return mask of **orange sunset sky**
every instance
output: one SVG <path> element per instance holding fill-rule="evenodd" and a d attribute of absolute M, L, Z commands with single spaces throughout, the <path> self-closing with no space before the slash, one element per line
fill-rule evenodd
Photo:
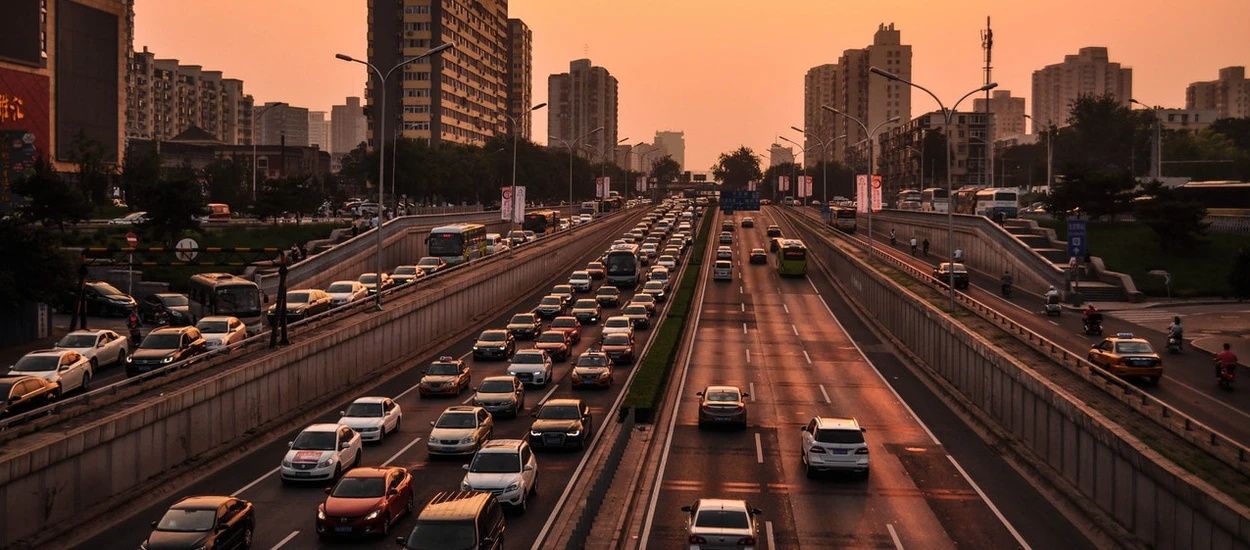
<path fill-rule="evenodd" d="M 1144 103 L 1183 108 L 1185 87 L 1192 80 L 1214 80 L 1220 67 L 1250 64 L 1250 3 L 1246 0 L 1053 0 L 1024 2 L 969 0 L 785 0 L 763 1 L 725 0 L 512 0 L 509 16 L 522 18 L 534 32 L 534 102 L 547 101 L 547 75 L 567 71 L 569 60 L 587 57 L 619 79 L 619 136 L 650 142 L 656 130 L 683 130 L 687 145 L 687 170 L 707 169 L 721 152 L 743 145 L 762 151 L 780 134 L 800 140 L 788 127 L 802 124 L 803 75 L 813 65 L 836 62 L 843 50 L 868 46 L 879 23 L 894 23 L 913 50 L 913 79 L 949 102 L 980 85 L 982 77 L 981 33 L 987 15 L 994 19 L 994 81 L 1017 96 L 1030 97 L 1031 72 L 1088 46 L 1108 46 L 1111 60 L 1133 68 L 1133 96 Z M 245 80 L 245 90 L 259 102 L 280 101 L 324 112 L 347 96 L 363 96 L 365 74 L 362 66 L 335 60 L 334 53 L 366 57 L 366 0 L 136 0 L 136 50 L 147 47 L 162 58 L 174 58 Z M 930 98 L 917 91 L 912 96 L 913 117 L 936 107 Z M 546 116 L 535 116 L 534 140 L 545 143 Z"/>

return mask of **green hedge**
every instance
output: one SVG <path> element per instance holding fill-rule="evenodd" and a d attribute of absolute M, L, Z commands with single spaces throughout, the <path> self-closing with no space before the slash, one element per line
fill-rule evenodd
<path fill-rule="evenodd" d="M 622 407 L 635 409 L 636 421 L 650 422 L 662 401 L 676 356 L 699 278 L 715 212 L 710 209 L 705 214 L 686 269 L 676 292 L 671 295 L 672 303 L 647 354 L 639 364 L 637 372 Z"/>

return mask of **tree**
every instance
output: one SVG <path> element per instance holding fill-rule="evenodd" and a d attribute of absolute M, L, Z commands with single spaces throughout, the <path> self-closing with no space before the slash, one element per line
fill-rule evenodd
<path fill-rule="evenodd" d="M 0 263 L 0 309 L 15 310 L 21 303 L 29 301 L 59 303 L 63 297 L 72 287 L 77 275 L 74 263 L 70 257 L 63 253 L 59 243 L 47 232 L 12 219 L 0 219 L 0 234 L 5 235 L 0 241 L 0 257 L 12 260 Z"/>
<path fill-rule="evenodd" d="M 85 131 L 80 130 L 72 139 L 67 157 L 69 161 L 77 166 L 77 182 L 84 195 L 95 205 L 108 205 L 112 201 L 109 192 L 115 172 L 113 166 L 104 161 L 109 150 L 102 142 L 88 138 Z"/>
<path fill-rule="evenodd" d="M 244 186 L 247 176 L 247 167 L 231 158 L 225 157 L 218 157 L 205 166 L 202 171 L 204 181 L 208 191 L 208 198 L 211 202 L 228 204 L 235 211 L 243 210 L 250 202 L 250 188 Z"/>
<path fill-rule="evenodd" d="M 770 196 L 777 199 L 785 195 L 795 195 L 795 175 L 802 173 L 802 167 L 792 162 L 787 162 L 768 167 L 762 174 L 760 183 L 757 187 L 762 197 Z M 789 183 L 787 188 L 783 190 L 779 186 L 778 178 L 783 176 L 788 178 Z"/>
<path fill-rule="evenodd" d="M 159 184 L 161 179 L 162 165 L 162 158 L 155 153 L 145 154 L 135 153 L 129 151 L 124 161 L 120 177 L 122 190 L 129 205 L 134 207 L 136 197 L 143 190 Z"/>
<path fill-rule="evenodd" d="M 28 203 L 22 207 L 22 213 L 27 220 L 45 225 L 56 225 L 62 234 L 65 230 L 65 224 L 86 220 L 92 212 L 93 208 L 78 188 L 66 181 L 54 169 L 48 161 L 41 159 L 35 165 L 33 172 L 13 185 L 13 190 L 27 198 Z"/>
<path fill-rule="evenodd" d="M 1229 284 L 1233 296 L 1239 300 L 1243 300 L 1250 299 L 1250 251 L 1243 247 L 1239 250 L 1229 275 Z"/>
<path fill-rule="evenodd" d="M 1153 182 L 1146 187 L 1143 197 L 1150 198 L 1136 201 L 1134 212 L 1137 221 L 1146 225 L 1154 232 L 1164 250 L 1179 251 L 1199 244 L 1209 225 L 1203 221 L 1207 214 L 1207 210 L 1200 202 L 1183 200 L 1175 190 L 1164 186 L 1157 182 Z"/>
<path fill-rule="evenodd" d="M 1250 153 L 1250 117 L 1244 117 L 1242 118 L 1224 118 L 1214 121 L 1209 128 L 1212 132 L 1217 133 L 1229 139 L 1237 149 L 1243 153 Z"/>
<path fill-rule="evenodd" d="M 721 182 L 726 189 L 746 189 L 749 181 L 759 181 L 763 176 L 759 166 L 759 161 L 750 148 L 743 146 L 728 154 L 722 153 L 712 171 L 714 178 Z"/>
<path fill-rule="evenodd" d="M 650 173 L 650 178 L 655 178 L 658 183 L 670 183 L 676 181 L 681 173 L 681 166 L 673 159 L 671 155 L 665 155 L 664 157 L 652 162 Z"/>
<path fill-rule="evenodd" d="M 193 169 L 188 163 L 172 170 L 163 178 L 155 182 L 145 182 L 133 189 L 132 203 L 136 208 L 147 212 L 144 227 L 152 232 L 157 239 L 170 243 L 185 232 L 199 229 L 199 218 L 207 213 L 206 202 L 200 183 Z"/>

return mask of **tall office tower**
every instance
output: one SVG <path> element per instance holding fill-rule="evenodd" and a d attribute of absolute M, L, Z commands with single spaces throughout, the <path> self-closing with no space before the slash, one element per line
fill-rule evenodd
<path fill-rule="evenodd" d="M 820 139 L 805 136 L 804 147 L 809 152 L 804 155 L 804 166 L 813 166 L 822 161 L 829 161 L 834 158 L 833 145 L 829 141 L 837 135 L 833 133 L 835 123 L 833 114 L 822 109 L 821 105 L 837 106 L 841 103 L 836 99 L 839 66 L 835 64 L 824 64 L 809 69 L 804 78 L 804 130 Z M 822 150 L 819 140 L 825 140 L 826 146 Z"/>
<path fill-rule="evenodd" d="M 226 78 L 221 80 L 222 128 L 221 142 L 230 145 L 250 145 L 252 141 L 252 133 L 253 97 L 243 93 L 243 80 Z"/>
<path fill-rule="evenodd" d="M 883 126 L 877 132 L 883 132 L 909 120 L 911 109 L 911 87 L 870 73 L 869 68 L 876 66 L 910 81 L 912 65 L 912 47 L 901 43 L 901 33 L 892 24 L 880 24 L 872 44 L 863 49 L 846 50 L 839 61 L 838 84 L 835 97 L 839 111 L 859 119 L 870 130 L 892 117 L 899 117 L 901 121 Z M 833 136 L 847 135 L 842 142 L 836 144 L 834 158 L 859 170 L 867 170 L 867 159 L 852 158 L 856 145 L 867 137 L 859 125 L 845 117 L 835 116 Z"/>
<path fill-rule="evenodd" d="M 1109 61 L 1107 47 L 1086 47 L 1080 49 L 1077 55 L 1066 55 L 1063 61 L 1032 72 L 1032 118 L 1039 125 L 1067 126 L 1072 104 L 1080 97 L 1086 95 L 1108 95 L 1127 107 L 1132 96 L 1132 69 Z"/>
<path fill-rule="evenodd" d="M 667 155 L 669 155 L 676 161 L 680 168 L 684 170 L 686 165 L 684 156 L 685 148 L 684 132 L 680 131 L 657 131 L 655 135 L 654 141 L 656 145 L 665 149 Z"/>
<path fill-rule="evenodd" d="M 1186 89 L 1186 110 L 1214 110 L 1219 118 L 1242 118 L 1250 116 L 1250 81 L 1246 78 L 1244 65 L 1219 69 L 1217 81 L 1192 82 Z"/>
<path fill-rule="evenodd" d="M 368 121 L 359 97 L 347 97 L 344 105 L 335 105 L 331 107 L 331 129 L 330 133 L 331 145 L 330 152 L 335 153 L 349 153 L 368 139 Z"/>
<path fill-rule="evenodd" d="M 990 122 L 989 139 L 992 142 L 998 139 L 1025 134 L 1027 130 L 1025 115 L 1025 99 L 1021 97 L 1013 97 L 1010 91 L 995 89 L 989 101 Z M 986 113 L 986 100 L 982 98 L 973 98 L 973 112 Z"/>
<path fill-rule="evenodd" d="M 251 98 L 243 93 L 242 80 L 224 78 L 221 71 L 207 71 L 198 65 L 182 65 L 175 59 L 159 59 L 145 47 L 141 52 L 133 52 L 127 80 L 126 119 L 126 138 L 168 140 L 194 126 L 200 128 L 225 144 L 245 144 L 251 133 Z"/>
<path fill-rule="evenodd" d="M 507 72 L 508 112 L 518 124 L 521 139 L 532 139 L 532 114 L 529 110 L 533 107 L 532 46 L 532 31 L 521 19 L 508 19 L 508 67 Z"/>
<path fill-rule="evenodd" d="M 589 59 L 571 61 L 569 73 L 549 75 L 548 90 L 548 134 L 569 141 L 585 136 L 581 143 L 585 146 L 578 153 L 597 160 L 604 150 L 614 147 L 618 140 L 618 101 L 617 97 L 618 83 L 606 68 L 594 66 Z M 602 131 L 587 135 L 598 127 L 603 127 Z"/>
<path fill-rule="evenodd" d="M 405 137 L 428 139 L 432 145 L 444 141 L 479 144 L 492 137 L 506 132 L 508 53 L 507 0 L 368 0 L 369 62 L 385 72 L 404 60 L 426 53 L 430 48 L 447 43 L 455 44 L 454 48 L 405 66 L 388 78 L 385 96 L 385 126 L 383 140 L 389 140 L 398 129 Z M 363 74 L 368 78 L 369 142 L 375 142 L 378 119 L 373 109 L 381 98 L 376 74 L 362 67 Z"/>
<path fill-rule="evenodd" d="M 774 167 L 781 164 L 795 163 L 795 154 L 792 147 L 782 145 L 775 143 L 770 147 L 769 154 L 769 167 Z"/>
<path fill-rule="evenodd" d="M 280 105 L 275 102 L 269 102 L 260 107 L 266 110 L 256 119 L 255 132 L 258 145 L 283 145 L 297 147 L 309 147 L 309 113 L 308 109 L 284 104 Z"/>
<path fill-rule="evenodd" d="M 327 113 L 323 111 L 309 111 L 308 116 L 308 134 L 309 146 L 316 147 L 324 151 L 329 151 L 331 144 L 331 121 L 326 118 Z"/>

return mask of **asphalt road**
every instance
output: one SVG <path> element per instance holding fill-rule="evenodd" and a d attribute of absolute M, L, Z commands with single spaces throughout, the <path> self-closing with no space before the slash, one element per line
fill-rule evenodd
<path fill-rule="evenodd" d="M 677 548 L 685 542 L 683 507 L 699 498 L 740 498 L 763 511 L 760 548 L 927 548 L 1002 549 L 1019 547 L 1081 549 L 1094 546 L 918 381 L 859 321 L 813 264 L 807 277 L 779 279 L 773 253 L 767 266 L 746 263 L 750 248 L 766 248 L 765 227 L 773 222 L 767 212 L 741 214 L 755 217 L 756 227 L 735 232 L 735 281 L 710 281 L 702 302 L 691 363 L 681 384 L 676 426 L 665 446 L 665 465 L 650 527 L 642 534 L 648 548 Z M 872 462 L 872 476 L 865 481 L 853 476 L 829 475 L 807 480 L 799 463 L 800 426 L 814 416 L 854 416 L 867 430 Z M 711 384 L 735 384 L 750 394 L 747 431 L 698 430 L 696 392 Z"/>
<path fill-rule="evenodd" d="M 82 547 L 103 550 L 134 550 L 150 531 L 149 522 L 159 519 L 170 503 L 189 495 L 231 494 L 255 503 L 257 526 L 253 548 L 265 550 L 342 547 L 337 541 L 319 541 L 315 533 L 315 511 L 324 498 L 321 486 L 283 486 L 277 475 L 277 468 L 287 449 L 287 443 L 299 432 L 292 432 L 233 462 L 222 465 L 217 472 L 136 515 L 118 521 L 105 530 L 97 533 Z M 416 389 L 423 367 L 440 355 L 459 356 L 471 365 L 474 380 L 505 374 L 508 362 L 473 362 L 470 349 L 477 333 L 427 357 L 415 358 L 408 372 L 377 387 L 362 387 L 358 396 L 392 396 L 403 410 L 402 429 L 379 444 L 365 446 L 362 466 L 392 465 L 403 466 L 414 472 L 417 503 L 427 502 L 437 491 L 457 490 L 464 473 L 461 468 L 470 458 L 430 460 L 425 447 L 430 425 L 446 407 L 467 402 L 473 396 L 469 391 L 455 398 L 420 398 Z M 583 452 L 538 452 L 538 492 L 525 515 L 509 514 L 506 521 L 509 547 L 529 546 L 539 536 L 583 456 Z M 633 366 L 617 367 L 611 390 L 571 390 L 569 379 L 571 361 L 555 364 L 555 381 L 547 388 L 527 388 L 526 412 L 535 412 L 539 403 L 553 397 L 577 397 L 590 403 L 595 433 L 607 422 L 615 421 L 615 410 L 610 410 Z M 494 432 L 494 438 L 524 438 L 533 419 L 523 414 L 519 419 L 498 419 Z M 575 348 L 574 357 L 598 342 L 602 324 L 584 326 L 581 341 Z M 393 537 L 349 545 L 353 548 L 395 548 Z M 416 520 L 411 515 L 392 528 L 392 534 L 409 533 Z M 325 411 L 315 422 L 337 422 L 340 405 Z M 512 312 L 488 322 L 485 328 L 503 328 Z M 532 307 L 548 292 L 544 290 L 526 298 L 527 308 Z M 640 350 L 653 331 L 640 331 L 636 350 Z M 548 285 L 563 284 L 567 279 L 567 272 Z M 530 341 L 518 341 L 518 350 L 532 346 Z M 622 291 L 622 305 L 634 293 Z M 620 309 L 604 308 L 605 317 Z M 664 314 L 657 311 L 653 320 Z"/>

